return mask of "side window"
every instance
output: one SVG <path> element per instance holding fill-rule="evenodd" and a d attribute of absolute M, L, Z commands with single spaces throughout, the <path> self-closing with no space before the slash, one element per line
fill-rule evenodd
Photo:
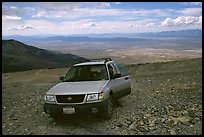
<path fill-rule="evenodd" d="M 115 63 L 113 63 L 113 65 L 116 71 L 116 73 L 121 73 L 119 69 Z"/>
<path fill-rule="evenodd" d="M 117 64 L 117 66 L 119 69 L 122 76 L 124 76 L 128 75 L 128 70 L 126 66 L 122 64 Z"/>

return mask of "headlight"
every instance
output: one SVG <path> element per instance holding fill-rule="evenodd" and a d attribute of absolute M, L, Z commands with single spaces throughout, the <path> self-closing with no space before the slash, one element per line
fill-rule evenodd
<path fill-rule="evenodd" d="M 99 100 L 105 99 L 104 98 L 104 93 L 102 92 L 100 93 L 99 94 Z"/>
<path fill-rule="evenodd" d="M 87 101 L 93 101 L 98 100 L 98 94 L 91 94 L 87 96 Z"/>
<path fill-rule="evenodd" d="M 101 93 L 91 94 L 87 95 L 87 101 L 91 101 L 102 100 L 104 97 L 104 93 L 102 91 Z"/>
<path fill-rule="evenodd" d="M 55 99 L 54 95 L 45 95 L 45 101 L 50 101 L 51 102 L 55 101 Z"/>

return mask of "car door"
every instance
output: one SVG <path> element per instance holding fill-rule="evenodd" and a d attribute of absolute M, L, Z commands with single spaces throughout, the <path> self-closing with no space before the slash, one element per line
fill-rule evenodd
<path fill-rule="evenodd" d="M 124 96 L 130 94 L 131 90 L 130 78 L 129 75 L 126 75 L 122 74 L 121 73 L 119 69 L 115 63 L 113 63 L 109 64 L 113 67 L 113 71 L 114 75 L 117 73 L 121 74 L 121 75 L 122 76 L 112 79 L 111 78 L 111 83 L 112 89 L 114 93 L 114 97 L 117 98 L 123 97 Z"/>

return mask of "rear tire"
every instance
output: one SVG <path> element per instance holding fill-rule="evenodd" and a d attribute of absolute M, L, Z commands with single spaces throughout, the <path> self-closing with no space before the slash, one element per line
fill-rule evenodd
<path fill-rule="evenodd" d="M 103 115 L 104 119 L 110 119 L 112 117 L 113 113 L 113 99 L 111 95 L 110 94 L 108 101 L 108 103 L 104 110 Z"/>

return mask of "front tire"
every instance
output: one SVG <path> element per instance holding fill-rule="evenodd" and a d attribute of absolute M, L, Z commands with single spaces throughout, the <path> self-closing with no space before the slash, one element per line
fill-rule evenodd
<path fill-rule="evenodd" d="M 110 119 L 112 117 L 113 113 L 113 99 L 111 95 L 110 94 L 107 105 L 104 110 L 103 117 L 106 119 Z"/>

